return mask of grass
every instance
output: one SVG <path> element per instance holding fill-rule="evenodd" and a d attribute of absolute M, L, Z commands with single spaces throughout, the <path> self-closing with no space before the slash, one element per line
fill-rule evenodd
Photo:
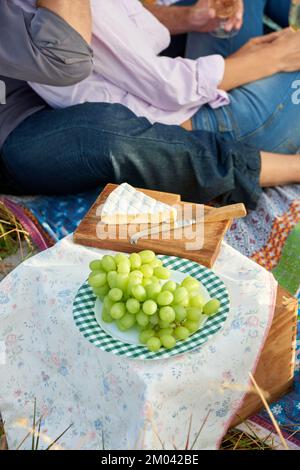
<path fill-rule="evenodd" d="M 270 450 L 275 450 L 276 446 L 269 442 L 271 435 L 269 435 L 264 439 L 259 438 L 255 433 L 256 432 L 249 427 L 249 434 L 245 432 L 234 429 L 229 431 L 225 437 L 223 441 L 221 446 L 221 450 L 228 450 L 232 451 L 247 450 L 259 451 Z"/>
<path fill-rule="evenodd" d="M 73 423 L 59 435 L 56 439 L 52 440 L 50 437 L 43 433 L 41 427 L 44 416 L 37 417 L 36 399 L 34 402 L 34 406 L 33 421 L 31 426 L 26 430 L 28 431 L 25 436 L 19 444 L 16 450 L 20 450 L 26 441 L 31 440 L 31 450 L 35 451 L 40 450 L 40 437 L 47 445 L 46 450 L 63 450 L 63 448 L 58 445 L 58 441 L 66 434 L 73 425 Z M 4 427 L 0 420 L 0 450 L 8 450 L 4 432 Z M 22 425 L 23 428 L 27 426 Z"/>
<path fill-rule="evenodd" d="M 7 208 L 1 200 L 0 202 L 0 275 L 7 275 L 11 269 L 13 269 L 17 263 L 25 260 L 25 259 L 33 254 L 34 250 L 29 235 L 11 212 Z M 14 255 L 18 257 L 12 264 L 9 260 Z"/>

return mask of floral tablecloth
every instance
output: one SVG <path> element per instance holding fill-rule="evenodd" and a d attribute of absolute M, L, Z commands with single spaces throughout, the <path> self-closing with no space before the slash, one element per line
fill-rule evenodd
<path fill-rule="evenodd" d="M 161 361 L 140 361 L 117 357 L 96 348 L 84 338 L 74 324 L 71 304 L 78 289 L 87 277 L 89 261 L 102 252 L 73 244 L 72 237 L 67 237 L 50 249 L 24 262 L 0 284 L 0 343 L 5 344 L 5 353 L 1 355 L 3 363 L 0 367 L 0 408 L 5 424 L 9 447 L 15 449 L 31 426 L 34 398 L 37 404 L 37 416 L 43 415 L 40 447 L 47 446 L 44 436 L 55 438 L 72 423 L 72 427 L 59 442 L 60 447 L 67 449 L 102 449 L 104 439 L 106 449 L 160 448 L 184 448 L 192 416 L 190 446 L 195 440 L 194 449 L 216 449 L 219 444 L 242 400 L 249 382 L 249 371 L 253 372 L 272 321 L 277 284 L 271 274 L 224 243 L 214 269 L 228 288 L 231 300 L 231 311 L 223 329 L 198 350 L 175 358 Z M 30 442 L 25 441 L 23 448 L 30 448 Z M 196 436 L 205 421 L 201 435 Z"/>

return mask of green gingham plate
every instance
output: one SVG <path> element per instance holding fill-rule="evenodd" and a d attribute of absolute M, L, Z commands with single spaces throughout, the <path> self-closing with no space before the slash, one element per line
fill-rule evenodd
<path fill-rule="evenodd" d="M 163 359 L 175 356 L 198 349 L 209 339 L 221 329 L 228 315 L 230 306 L 228 291 L 220 278 L 210 270 L 203 266 L 195 262 L 186 259 L 161 255 L 157 257 L 162 260 L 165 267 L 194 277 L 200 281 L 207 291 L 210 297 L 216 298 L 220 301 L 221 305 L 217 314 L 207 320 L 202 328 L 185 341 L 179 341 L 174 348 L 170 350 L 163 349 L 155 353 L 151 352 L 145 347 L 141 345 L 128 344 L 111 336 L 104 331 L 96 320 L 94 311 L 95 305 L 97 299 L 87 281 L 81 286 L 74 300 L 73 309 L 74 320 L 81 333 L 93 344 L 104 351 L 118 355 L 140 360 L 150 360 Z"/>

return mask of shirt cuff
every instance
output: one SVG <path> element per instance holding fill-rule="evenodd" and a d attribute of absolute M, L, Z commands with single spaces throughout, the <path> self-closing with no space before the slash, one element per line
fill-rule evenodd
<path fill-rule="evenodd" d="M 72 64 L 84 61 L 91 60 L 93 54 L 90 46 L 79 33 L 62 18 L 46 8 L 39 8 L 33 17 L 30 28 L 32 39 L 37 46 L 44 49 L 47 49 L 52 56 L 66 64 Z"/>
<path fill-rule="evenodd" d="M 226 105 L 230 104 L 230 99 L 228 95 L 225 91 L 218 89 L 218 87 L 224 78 L 225 66 L 225 59 L 220 55 L 212 55 L 197 59 L 197 65 L 198 93 L 203 96 L 204 100 L 214 109 Z"/>

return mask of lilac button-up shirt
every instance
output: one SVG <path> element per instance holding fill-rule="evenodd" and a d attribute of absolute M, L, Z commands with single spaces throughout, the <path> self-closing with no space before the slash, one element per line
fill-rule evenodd
<path fill-rule="evenodd" d="M 85 102 L 100 102 L 119 103 L 125 105 L 137 115 L 145 117 L 151 122 L 158 122 L 168 124 L 181 124 L 195 114 L 202 105 L 207 104 L 214 108 L 229 104 L 228 94 L 217 88 L 224 76 L 224 60 L 219 54 L 192 60 L 179 57 L 175 59 L 157 55 L 169 45 L 170 39 L 169 31 L 137 0 L 92 0 L 93 14 L 93 30 L 94 70 L 90 77 L 76 85 L 62 88 L 34 84 L 30 84 L 52 107 L 65 107 Z"/>

